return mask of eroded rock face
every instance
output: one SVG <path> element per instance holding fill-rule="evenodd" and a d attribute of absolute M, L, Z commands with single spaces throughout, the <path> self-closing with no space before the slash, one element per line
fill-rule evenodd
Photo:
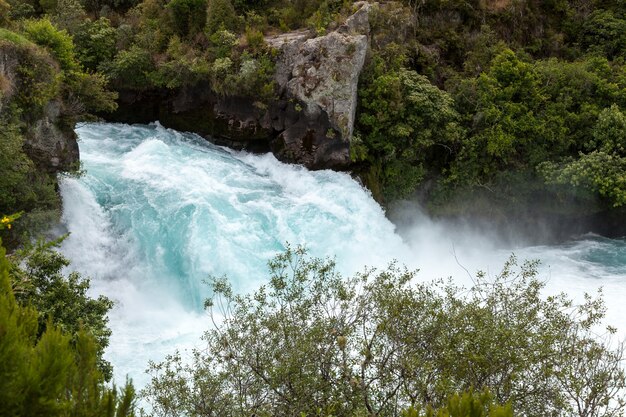
<path fill-rule="evenodd" d="M 306 104 L 306 111 L 313 113 L 323 111 L 327 113 L 335 128 L 339 131 L 345 140 L 349 140 L 352 135 L 355 114 L 358 77 L 363 66 L 367 47 L 367 39 L 365 35 L 348 35 L 337 32 L 333 32 L 328 35 L 308 40 L 302 44 L 294 64 L 292 72 L 293 77 L 287 84 L 288 93 Z"/>
<path fill-rule="evenodd" d="M 29 128 L 27 132 L 24 148 L 28 155 L 41 169 L 50 173 L 54 173 L 64 171 L 69 171 L 77 168 L 79 161 L 79 149 L 77 141 L 77 136 L 73 129 L 69 127 L 64 127 L 61 118 L 61 113 L 62 103 L 56 99 L 46 104 L 43 117 L 35 121 Z"/>

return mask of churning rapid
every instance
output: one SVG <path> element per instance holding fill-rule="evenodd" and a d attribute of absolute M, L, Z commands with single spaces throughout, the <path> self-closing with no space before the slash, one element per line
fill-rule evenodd
<path fill-rule="evenodd" d="M 403 208 L 404 225 L 398 231 L 367 191 L 347 174 L 328 171 L 309 172 L 304 168 L 282 164 L 270 155 L 252 155 L 219 148 L 194 135 L 176 132 L 157 125 L 133 126 L 110 124 L 87 124 L 77 128 L 84 176 L 62 178 L 63 222 L 70 234 L 61 249 L 71 259 L 73 268 L 92 278 L 92 294 L 104 294 L 117 302 L 109 317 L 113 333 L 106 357 L 114 364 L 118 382 L 128 373 L 141 388 L 146 382 L 145 370 L 149 360 L 159 360 L 176 349 L 200 346 L 200 334 L 211 324 L 202 310 L 202 300 L 208 295 L 203 282 L 209 275 L 229 277 L 238 291 L 250 291 L 267 279 L 266 261 L 284 248 L 284 243 L 305 244 L 312 256 L 335 256 L 340 271 L 348 275 L 367 266 L 383 267 L 393 259 L 422 271 L 417 275 L 425 280 L 450 276 L 462 284 L 470 283 L 468 274 L 480 269 L 496 274 L 513 249 L 477 232 L 448 227 L 430 220 L 415 207 Z M 621 335 L 626 335 L 626 241 L 588 236 L 561 246 L 514 248 L 517 257 L 542 260 L 541 277 L 547 281 L 548 292 L 564 291 L 577 299 L 603 285 L 608 308 L 608 322 L 618 327 Z"/>

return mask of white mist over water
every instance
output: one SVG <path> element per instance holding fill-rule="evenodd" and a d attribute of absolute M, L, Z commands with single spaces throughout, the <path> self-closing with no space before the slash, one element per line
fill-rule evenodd
<path fill-rule="evenodd" d="M 340 271 L 347 276 L 367 266 L 383 267 L 394 258 L 412 268 L 420 268 L 419 278 L 425 280 L 450 276 L 463 285 L 472 284 L 468 275 L 482 269 L 495 275 L 513 250 L 478 232 L 431 221 L 414 206 L 402 215 L 405 224 L 399 234 L 366 190 L 346 174 L 327 171 L 310 172 L 300 167 L 282 164 L 270 155 L 250 155 L 213 146 L 197 136 L 168 130 L 159 125 L 133 126 L 110 124 L 87 124 L 77 129 L 85 175 L 80 178 L 65 178 L 60 182 L 64 208 L 63 222 L 71 234 L 61 249 L 72 261 L 72 267 L 92 278 L 92 294 L 105 294 L 117 302 L 109 317 L 113 333 L 106 355 L 115 367 L 115 379 L 121 382 L 128 373 L 140 388 L 148 381 L 144 371 L 149 360 L 158 361 L 176 349 L 200 346 L 199 335 L 211 325 L 201 307 L 207 292 L 201 281 L 209 276 L 227 275 L 238 291 L 251 291 L 267 280 L 267 260 L 284 249 L 285 242 L 306 245 L 311 255 L 335 257 Z M 518 257 L 542 260 L 541 277 L 547 281 L 547 292 L 565 291 L 577 299 L 603 285 L 608 307 L 608 322 L 618 327 L 622 336 L 626 331 L 626 242 L 589 236 L 563 246 L 514 248 Z"/>

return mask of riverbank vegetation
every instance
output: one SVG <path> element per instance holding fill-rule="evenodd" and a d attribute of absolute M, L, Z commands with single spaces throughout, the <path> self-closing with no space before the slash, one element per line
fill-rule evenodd
<path fill-rule="evenodd" d="M 515 210 L 522 201 L 533 201 L 544 210 L 585 214 L 621 207 L 626 201 L 626 185 L 622 174 L 626 156 L 622 145 L 626 105 L 625 46 L 626 10 L 621 2 L 608 0 L 566 1 L 502 0 L 416 1 L 383 2 L 370 14 L 370 49 L 360 81 L 355 135 L 350 146 L 355 170 L 379 201 L 386 203 L 418 193 L 433 211 L 440 213 L 478 213 L 495 208 Z M 37 44 L 58 60 L 64 85 L 48 80 L 38 94 L 62 93 L 81 110 L 103 112 L 114 109 L 114 91 L 136 93 L 154 90 L 173 90 L 201 86 L 220 96 L 251 96 L 262 109 L 278 97 L 273 77 L 276 51 L 265 43 L 264 36 L 305 28 L 321 35 L 338 26 L 353 10 L 351 2 L 335 0 L 267 0 L 246 2 L 238 0 L 3 0 L 3 40 L 24 47 L 26 41 Z M 50 192 L 39 188 L 28 193 L 32 205 L 47 206 Z M 42 103 L 44 97 L 29 97 Z"/>
<path fill-rule="evenodd" d="M 362 150 L 355 154 L 369 165 L 367 179 L 385 200 L 405 197 L 420 189 L 433 210 L 444 213 L 485 212 L 498 205 L 512 211 L 530 200 L 548 210 L 587 212 L 621 206 L 623 153 L 616 145 L 623 137 L 620 126 L 626 104 L 625 88 L 624 45 L 619 43 L 626 10 L 620 2 L 602 1 L 450 1 L 427 1 L 404 4 L 402 13 L 382 7 L 379 25 L 373 25 L 371 58 L 360 86 L 360 107 L 357 128 Z M 407 70 L 412 77 L 423 76 L 439 93 L 436 97 L 426 89 L 406 89 Z M 387 127 L 382 135 L 377 120 Z"/>

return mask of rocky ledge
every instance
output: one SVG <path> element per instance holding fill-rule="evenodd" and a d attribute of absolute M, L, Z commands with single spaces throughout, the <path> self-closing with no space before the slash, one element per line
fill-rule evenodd
<path fill-rule="evenodd" d="M 275 80 L 278 87 L 278 98 L 265 108 L 257 106 L 253 97 L 221 97 L 211 92 L 208 84 L 177 90 L 143 91 L 120 91 L 119 110 L 110 119 L 123 122 L 147 122 L 158 120 L 165 126 L 199 134 L 216 144 L 257 152 L 271 151 L 282 161 L 302 164 L 311 169 L 347 169 L 350 164 L 349 151 L 356 109 L 358 79 L 364 64 L 368 47 L 369 15 L 374 5 L 363 1 L 354 5 L 356 11 L 337 29 L 323 36 L 316 36 L 307 30 L 266 37 L 267 44 L 277 50 Z"/>

